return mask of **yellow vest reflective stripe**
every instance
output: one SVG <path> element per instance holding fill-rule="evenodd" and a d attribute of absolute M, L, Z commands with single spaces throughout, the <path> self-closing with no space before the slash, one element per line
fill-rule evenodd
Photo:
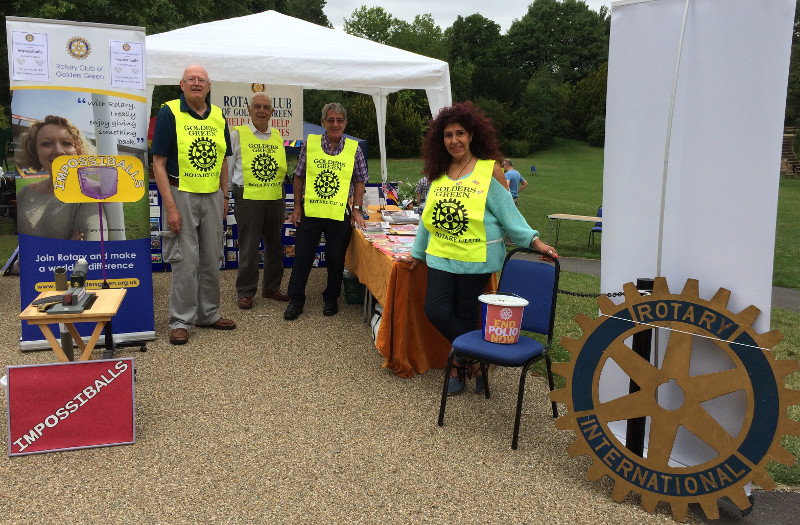
<path fill-rule="evenodd" d="M 235 128 L 239 133 L 244 186 L 243 195 L 245 199 L 254 200 L 277 200 L 283 198 L 283 183 L 287 168 L 286 156 L 282 138 L 277 130 L 273 129 L 268 140 L 262 140 L 256 137 L 248 126 L 239 126 Z"/>
<path fill-rule="evenodd" d="M 194 193 L 212 193 L 220 189 L 220 173 L 226 150 L 225 131 L 225 121 L 220 108 L 212 105 L 209 116 L 203 120 L 195 119 L 186 112 L 180 111 L 180 100 L 173 100 L 166 103 L 175 115 L 177 140 L 179 180 L 179 190 Z"/>
<path fill-rule="evenodd" d="M 306 174 L 304 208 L 306 216 L 321 218 L 328 218 L 342 221 L 344 219 L 349 190 L 355 164 L 355 157 L 358 146 L 356 141 L 342 138 L 345 142 L 342 152 L 335 156 L 328 155 L 322 148 L 322 135 L 308 135 L 307 140 Z"/>
<path fill-rule="evenodd" d="M 422 218 L 423 224 L 430 233 L 430 238 L 426 253 L 439 257 L 468 262 L 485 262 L 487 249 L 484 215 L 486 203 L 495 160 L 479 160 L 472 174 L 455 182 L 445 175 L 438 178 L 431 184 Z"/>

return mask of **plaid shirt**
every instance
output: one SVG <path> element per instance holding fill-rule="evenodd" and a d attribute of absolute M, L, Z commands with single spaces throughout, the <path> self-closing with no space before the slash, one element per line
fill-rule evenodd
<path fill-rule="evenodd" d="M 426 177 L 422 177 L 418 182 L 415 190 L 415 194 L 420 194 L 420 205 L 426 202 L 428 192 L 430 187 L 430 183 Z"/>
<path fill-rule="evenodd" d="M 350 193 L 352 195 L 354 182 L 368 182 L 369 178 L 368 172 L 367 163 L 362 151 L 359 146 L 356 151 L 355 159 L 355 163 L 351 180 Z M 302 145 L 298 158 L 298 162 L 294 172 L 294 177 L 306 178 L 307 142 Z M 323 150 L 333 156 L 340 154 L 344 148 L 345 140 L 351 140 L 343 137 L 338 146 L 331 151 L 331 143 L 327 136 L 327 133 L 323 133 L 321 142 Z"/>

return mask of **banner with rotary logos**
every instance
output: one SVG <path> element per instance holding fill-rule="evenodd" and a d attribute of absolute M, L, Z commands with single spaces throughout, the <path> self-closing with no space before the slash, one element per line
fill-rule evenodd
<path fill-rule="evenodd" d="M 21 310 L 43 291 L 55 291 L 54 269 L 64 267 L 69 277 L 77 260 L 84 257 L 90 265 L 85 286 L 90 290 L 104 285 L 129 288 L 114 323 L 115 342 L 151 340 L 155 338 L 150 253 L 151 240 L 147 186 L 147 108 L 145 77 L 145 28 L 12 17 L 6 19 L 17 188 Z M 50 348 L 39 329 L 23 322 L 21 345 L 22 350 Z M 85 337 L 91 334 L 88 325 L 80 334 Z"/>

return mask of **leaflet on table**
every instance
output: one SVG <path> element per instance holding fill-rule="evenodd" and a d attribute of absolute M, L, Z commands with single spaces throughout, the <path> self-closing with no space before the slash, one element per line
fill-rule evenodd
<path fill-rule="evenodd" d="M 396 235 L 411 236 L 415 236 L 418 228 L 416 224 L 398 224 L 390 226 L 387 231 L 391 234 Z"/>
<path fill-rule="evenodd" d="M 407 244 L 411 245 L 414 241 L 414 238 L 409 236 L 399 236 L 390 234 L 386 237 L 390 242 L 400 244 Z"/>
<path fill-rule="evenodd" d="M 389 223 L 385 222 L 366 222 L 364 228 L 361 229 L 365 234 L 374 233 L 382 233 L 384 230 L 389 228 Z"/>
<path fill-rule="evenodd" d="M 384 210 L 381 212 L 384 220 L 392 224 L 415 224 L 419 222 L 419 214 L 411 210 Z"/>
<path fill-rule="evenodd" d="M 410 254 L 413 244 L 414 243 L 401 243 L 393 242 L 387 238 L 383 239 L 376 239 L 371 241 L 374 247 L 383 253 L 390 256 Z"/>

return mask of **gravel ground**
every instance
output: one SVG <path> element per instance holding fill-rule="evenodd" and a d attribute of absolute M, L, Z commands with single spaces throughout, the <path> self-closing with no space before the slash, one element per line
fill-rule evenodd
<path fill-rule="evenodd" d="M 167 325 L 169 274 L 154 274 L 156 339 L 144 354 L 133 348 L 118 349 L 117 357 L 134 357 L 136 371 L 136 444 L 7 458 L 0 462 L 0 521 L 11 523 L 211 523 L 476 523 L 511 524 L 534 523 L 620 523 L 641 525 L 673 522 L 668 506 L 661 504 L 653 515 L 643 510 L 634 494 L 618 505 L 611 498 L 611 481 L 589 482 L 585 474 L 590 463 L 587 457 L 570 458 L 564 449 L 572 442 L 571 432 L 557 431 L 550 416 L 546 382 L 535 376 L 528 383 L 519 450 L 510 450 L 517 372 L 503 369 L 493 376 L 493 397 L 489 400 L 471 393 L 449 399 L 444 428 L 436 425 L 442 376 L 437 370 L 405 380 L 381 367 L 382 359 L 372 344 L 369 326 L 361 323 L 361 307 L 342 303 L 339 315 L 329 318 L 321 315 L 324 271 L 314 270 L 309 283 L 309 299 L 304 314 L 294 323 L 281 319 L 285 304 L 258 298 L 252 311 L 236 309 L 233 271 L 222 272 L 223 314 L 238 321 L 237 331 L 192 330 L 185 346 L 170 346 Z M 13 277 L 2 279 L 0 336 L 2 365 L 55 362 L 52 352 L 19 352 L 19 282 Z M 7 443 L 7 413 L 0 412 L 1 439 Z M 689 523 L 701 522 L 690 512 Z"/>

